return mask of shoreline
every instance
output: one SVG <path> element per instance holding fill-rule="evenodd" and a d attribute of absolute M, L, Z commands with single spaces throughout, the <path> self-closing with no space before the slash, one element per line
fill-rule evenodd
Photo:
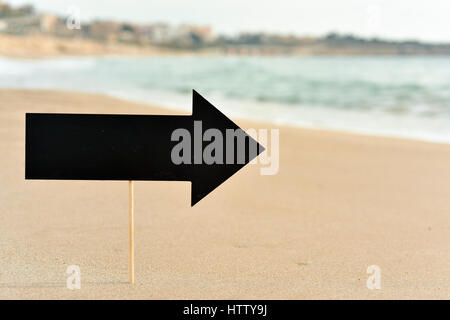
<path fill-rule="evenodd" d="M 374 132 L 366 132 L 351 128 L 335 128 L 328 126 L 317 126 L 306 124 L 294 124 L 290 122 L 281 122 L 271 121 L 264 119 L 256 119 L 251 116 L 236 115 L 232 117 L 237 119 L 241 122 L 253 123 L 258 124 L 263 124 L 265 128 L 284 127 L 294 129 L 317 131 L 322 131 L 331 134 L 361 135 L 361 136 L 385 139 L 395 139 L 416 142 L 431 143 L 441 145 L 450 145 L 450 140 L 440 139 L 436 138 L 416 137 L 392 133 Z M 183 96 L 182 103 L 177 95 L 176 101 L 185 107 L 163 105 L 160 101 L 147 101 L 143 99 L 127 97 L 120 95 L 103 92 L 93 92 L 73 90 L 57 89 L 46 89 L 32 88 L 28 89 L 16 88 L 0 88 L 0 90 L 15 90 L 20 91 L 25 90 L 43 92 L 41 91 L 56 92 L 61 92 L 69 94 L 92 95 L 98 95 L 122 101 L 124 103 L 130 103 L 149 106 L 149 112 L 153 107 L 161 110 L 165 110 L 170 114 L 190 114 L 191 102 L 191 98 L 189 95 Z M 227 101 L 232 104 L 237 105 L 248 105 L 250 101 Z M 227 105 L 226 102 L 219 101 L 216 105 Z M 232 112 L 227 114 L 233 116 Z"/>
<path fill-rule="evenodd" d="M 446 146 L 450 146 L 450 141 L 441 141 L 423 138 L 418 138 L 378 133 L 372 133 L 360 132 L 356 130 L 335 128 L 319 127 L 304 125 L 298 125 L 287 123 L 277 123 L 262 119 L 253 119 L 249 117 L 237 116 L 232 118 L 238 123 L 247 123 L 257 125 L 263 128 L 278 128 L 276 127 L 288 128 L 294 130 L 316 131 L 323 132 L 327 134 L 335 134 L 354 135 L 371 138 L 390 139 L 405 141 L 424 143 L 428 143 Z M 99 92 L 97 93 L 78 91 L 52 89 L 48 90 L 44 89 L 33 89 L 31 90 L 44 91 L 48 91 L 65 92 L 69 94 L 90 94 L 103 96 L 122 101 L 124 103 L 135 103 L 146 106 L 152 109 L 164 110 L 168 112 L 168 114 L 191 114 L 184 108 L 179 108 L 165 106 L 161 103 L 144 101 L 144 100 L 123 98 L 123 96 Z M 188 94 L 186 101 L 189 102 L 191 98 Z M 24 90 L 22 89 L 10 88 L 9 90 Z M 244 101 L 240 103 L 245 105 L 249 101 Z M 243 128 L 243 130 L 251 128 Z"/>
<path fill-rule="evenodd" d="M 257 88 L 256 93 L 249 93 L 232 90 L 228 93 L 226 85 L 222 88 L 216 86 L 208 92 L 204 92 L 212 102 L 224 108 L 230 116 L 259 122 L 261 121 L 302 128 L 342 132 L 449 144 L 450 140 L 449 120 L 443 109 L 445 102 L 421 106 L 420 101 L 412 101 L 405 104 L 395 102 L 396 95 L 387 93 L 386 104 L 377 104 L 378 97 L 371 98 L 368 94 L 354 98 L 361 102 L 360 107 L 347 108 L 347 104 L 342 106 L 338 103 L 335 105 L 326 98 L 310 105 L 308 99 L 302 100 L 302 94 L 290 86 L 287 98 L 293 97 L 291 101 L 286 102 L 284 96 L 277 97 L 278 92 L 274 92 L 274 98 Z M 179 110 L 189 110 L 190 105 L 189 87 L 179 85 L 174 86 L 158 85 L 158 76 L 164 76 L 157 67 L 155 75 L 147 81 L 151 84 L 147 85 L 141 80 L 133 81 L 134 74 L 123 78 L 123 84 L 119 84 L 117 75 L 126 72 L 127 65 L 136 68 L 141 65 L 152 70 L 152 65 L 165 64 L 179 66 L 188 63 L 199 63 L 205 60 L 194 56 L 186 56 L 166 59 L 153 57 L 129 58 L 129 56 L 103 57 L 99 58 L 94 56 L 76 57 L 60 56 L 32 62 L 25 60 L 15 60 L 8 58 L 0 58 L 0 63 L 5 72 L 0 85 L 20 89 L 42 88 L 104 94 L 129 101 L 163 106 L 168 109 Z M 247 62 L 243 60 L 222 60 L 227 58 L 212 58 L 205 63 L 206 65 L 223 62 L 232 65 Z M 102 70 L 103 76 L 93 77 L 92 82 L 88 72 L 95 74 L 96 70 Z M 430 95 L 442 96 L 446 92 L 430 89 Z M 358 95 L 364 90 L 355 85 L 354 90 Z M 134 71 L 143 80 L 147 76 L 143 73 Z M 64 73 L 68 80 L 63 82 L 58 80 Z M 261 65 L 270 65 L 270 61 L 259 61 Z M 295 63 L 302 65 L 309 64 L 307 60 Z M 414 100 L 414 92 L 408 93 L 408 97 Z M 313 59 L 311 63 L 321 64 L 320 60 Z M 336 87 L 329 87 L 330 92 L 336 91 Z M 282 66 L 290 61 L 280 60 Z M 200 81 L 200 87 L 209 87 Z M 355 104 L 350 98 L 346 103 Z M 423 100 L 430 98 L 424 94 Z M 374 84 L 375 89 L 382 85 Z M 106 72 L 104 68 L 109 68 L 110 72 Z M 421 90 L 428 90 L 425 85 Z M 369 108 L 365 107 L 364 103 L 368 103 Z M 376 64 L 383 60 L 375 60 Z M 398 60 L 394 57 L 393 64 Z"/>
<path fill-rule="evenodd" d="M 7 299 L 348 299 L 448 299 L 450 291 L 450 271 L 448 264 L 450 248 L 448 191 L 450 187 L 450 146 L 404 139 L 386 138 L 280 126 L 280 170 L 276 176 L 260 176 L 259 165 L 247 165 L 194 207 L 190 207 L 190 182 L 135 182 L 136 285 L 128 286 L 128 181 L 24 181 L 24 165 L 25 112 L 180 114 L 176 111 L 99 95 L 56 91 L 0 89 L 0 147 L 1 151 L 0 224 L 0 298 Z M 81 290 L 66 290 L 66 267 L 79 264 L 82 278 Z M 378 265 L 382 271 L 381 290 L 369 290 L 366 286 L 369 265 Z M 262 127 L 263 123 L 232 119 L 244 129 Z"/>
<path fill-rule="evenodd" d="M 115 41 L 100 41 L 92 39 L 79 37 L 57 37 L 41 34 L 32 34 L 19 36 L 10 34 L 0 33 L 0 57 L 23 59 L 39 59 L 63 57 L 84 57 L 88 56 L 101 57 L 129 56 L 134 57 L 177 56 L 193 55 L 194 56 L 208 56 L 215 57 L 219 56 L 242 57 L 362 57 L 449 57 L 450 54 L 426 53 L 408 53 L 402 54 L 391 50 L 366 52 L 360 48 L 343 48 L 331 50 L 311 50 L 311 48 L 303 48 L 300 46 L 291 52 L 285 52 L 286 48 L 280 47 L 278 52 L 274 53 L 239 53 L 239 51 L 224 52 L 224 48 L 216 47 L 197 49 L 179 49 L 161 46 L 132 44 L 122 43 Z"/>
<path fill-rule="evenodd" d="M 248 122 L 258 124 L 263 124 L 266 128 L 282 127 L 294 129 L 329 132 L 327 133 L 332 134 L 334 133 L 338 134 L 359 135 L 369 137 L 391 139 L 395 139 L 444 145 L 450 145 L 450 138 L 445 139 L 441 138 L 436 138 L 416 137 L 392 133 L 374 132 L 366 132 L 352 128 L 345 128 L 333 127 L 325 125 L 320 126 L 316 126 L 312 124 L 295 124 L 292 122 L 282 121 L 278 122 L 260 118 L 256 118 L 250 115 L 244 116 L 237 114 L 234 118 L 238 119 L 242 122 Z M 117 95 L 99 92 L 94 94 L 99 94 L 107 96 L 111 98 L 123 100 L 125 102 L 129 102 L 156 106 L 161 109 L 169 110 L 172 112 L 186 112 L 186 108 L 177 107 L 164 105 L 158 101 L 145 101 L 145 100 L 129 98 L 122 95 Z M 247 100 L 240 101 L 228 99 L 216 101 L 218 106 L 222 105 L 226 106 L 231 104 L 236 105 L 262 105 L 266 104 Z M 190 102 L 190 95 L 185 96 L 185 101 Z M 288 108 L 291 106 L 281 105 L 284 108 Z M 275 106 L 277 103 L 269 103 L 270 105 Z M 270 109 L 276 109 L 276 107 L 271 107 Z M 83 95 L 83 90 L 79 92 Z M 328 112 L 331 110 L 325 110 Z"/>

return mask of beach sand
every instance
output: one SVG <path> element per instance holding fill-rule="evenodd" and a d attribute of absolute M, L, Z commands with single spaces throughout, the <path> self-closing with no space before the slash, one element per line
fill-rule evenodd
<path fill-rule="evenodd" d="M 0 34 L 0 56 L 26 59 L 37 58 L 67 56 L 117 56 L 115 55 L 138 56 L 175 55 L 184 54 L 185 52 L 149 46 L 142 46 L 112 42 L 103 42 L 80 38 L 60 38 L 42 35 L 28 35 L 20 36 Z"/>
<path fill-rule="evenodd" d="M 280 128 L 280 170 L 276 176 L 260 176 L 258 165 L 248 165 L 194 207 L 190 208 L 190 182 L 135 182 L 135 223 L 136 285 L 128 285 L 128 181 L 29 181 L 24 179 L 24 138 L 25 112 L 134 113 L 150 114 L 174 112 L 96 95 L 46 91 L 0 90 L 0 182 L 0 299 L 57 299 L 136 299 L 301 299 L 324 298 L 342 299 L 421 298 L 450 298 L 450 145 L 285 127 Z M 81 266 L 82 290 L 67 290 L 65 270 L 70 265 Z M 367 269 L 371 264 L 381 267 L 381 290 L 370 290 L 366 287 Z M 244 128 L 260 128 L 268 125 L 236 120 Z"/>

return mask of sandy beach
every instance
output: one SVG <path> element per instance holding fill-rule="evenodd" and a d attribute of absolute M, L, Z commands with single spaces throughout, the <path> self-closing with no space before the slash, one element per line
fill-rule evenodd
<path fill-rule="evenodd" d="M 409 299 L 450 298 L 450 145 L 285 127 L 280 127 L 280 170 L 276 176 L 261 176 L 257 165 L 246 166 L 193 208 L 190 207 L 190 182 L 135 182 L 136 285 L 128 285 L 128 182 L 72 181 L 29 181 L 24 179 L 25 112 L 51 112 L 169 114 L 174 112 L 146 105 L 127 102 L 98 95 L 48 91 L 1 90 L 0 94 L 0 172 L 2 184 L 0 188 L 0 299 L 329 299 Z M 67 290 L 65 272 L 68 265 L 79 265 L 81 269 L 82 290 Z M 382 271 L 381 290 L 368 290 L 366 268 L 371 265 L 378 265 Z M 267 124 L 234 120 L 243 128 L 266 128 Z"/>
<path fill-rule="evenodd" d="M 142 46 L 112 42 L 102 42 L 79 38 L 71 38 L 67 39 L 41 35 L 32 35 L 20 36 L 0 34 L 0 56 L 18 58 L 32 59 L 67 56 L 140 56 L 179 55 L 187 52 L 180 51 L 176 51 L 158 47 L 148 46 Z"/>

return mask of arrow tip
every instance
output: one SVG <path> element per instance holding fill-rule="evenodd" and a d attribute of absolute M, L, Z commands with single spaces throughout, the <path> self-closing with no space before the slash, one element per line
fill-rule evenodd
<path fill-rule="evenodd" d="M 205 197 L 266 149 L 256 141 L 231 120 L 227 117 L 208 101 L 195 90 L 193 90 L 193 120 L 202 122 L 203 131 L 210 129 L 218 129 L 222 134 L 223 140 L 223 144 L 226 145 L 227 130 L 231 129 L 235 132 L 239 131 L 241 139 L 245 139 L 246 143 L 245 152 L 245 161 L 237 161 L 238 158 L 236 145 L 232 149 L 234 161 L 231 162 L 225 161 L 228 147 L 223 150 L 223 163 L 203 164 L 193 165 L 193 175 L 191 189 L 191 206 L 193 206 Z M 250 153 L 250 145 L 256 146 L 256 152 Z M 233 138 L 235 143 L 237 138 Z"/>

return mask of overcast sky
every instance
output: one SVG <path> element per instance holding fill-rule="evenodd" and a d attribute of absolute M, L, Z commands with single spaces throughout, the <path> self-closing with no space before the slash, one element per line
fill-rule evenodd
<path fill-rule="evenodd" d="M 137 22 L 141 23 L 156 22 L 208 24 L 221 33 L 234 34 L 241 31 L 260 31 L 290 33 L 302 35 L 322 35 L 331 31 L 368 36 L 378 36 L 393 39 L 415 39 L 439 42 L 443 41 L 450 42 L 450 0 L 157 0 L 10 0 L 5 2 L 15 5 L 30 3 L 40 10 L 65 15 L 70 6 L 80 7 L 82 21 L 97 18 Z"/>

